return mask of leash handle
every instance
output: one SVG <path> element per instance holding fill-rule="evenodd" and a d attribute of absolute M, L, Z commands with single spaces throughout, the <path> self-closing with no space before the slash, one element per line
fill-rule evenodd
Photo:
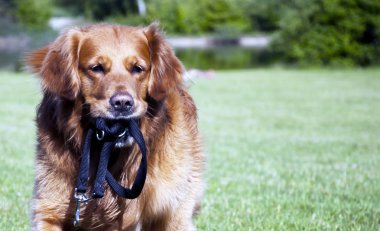
<path fill-rule="evenodd" d="M 128 128 L 131 135 L 135 140 L 138 145 L 142 155 L 141 161 L 133 184 L 131 188 L 126 188 L 120 185 L 115 179 L 109 171 L 107 171 L 106 179 L 108 183 L 115 193 L 121 197 L 129 199 L 133 199 L 137 198 L 140 194 L 144 186 L 146 178 L 147 170 L 147 166 L 146 147 L 144 139 L 136 121 L 131 119 L 128 124 Z"/>
<path fill-rule="evenodd" d="M 80 166 L 74 197 L 76 202 L 74 226 L 79 226 L 80 207 L 82 203 L 87 204 L 88 201 L 95 198 L 102 198 L 104 195 L 104 181 L 107 180 L 108 184 L 117 195 L 129 199 L 134 199 L 138 197 L 142 191 L 145 183 L 147 171 L 147 151 L 145 142 L 136 120 L 128 120 L 127 126 L 128 131 L 122 123 L 116 123 L 109 127 L 104 119 L 100 118 L 97 118 L 96 123 L 96 136 L 98 140 L 103 143 L 102 149 L 100 155 L 98 167 L 94 183 L 93 192 L 93 196 L 86 196 L 89 175 L 90 161 L 91 142 L 94 136 L 95 132 L 93 128 L 89 129 L 84 141 Z M 142 155 L 141 161 L 134 181 L 131 188 L 125 188 L 119 184 L 108 170 L 107 168 L 110 156 L 117 141 L 114 139 L 105 138 L 105 135 L 115 138 L 124 136 L 127 132 L 132 136 L 139 147 Z"/>
<path fill-rule="evenodd" d="M 115 144 L 115 142 L 107 142 L 107 141 L 103 143 L 103 145 L 100 156 L 99 163 L 96 176 L 94 183 L 93 194 L 93 198 L 102 198 L 104 195 L 104 189 L 103 185 L 105 181 L 106 174 L 108 171 L 107 167 L 112 150 Z"/>
<path fill-rule="evenodd" d="M 91 144 L 92 138 L 94 134 L 94 129 L 90 128 L 87 133 L 86 137 L 84 141 L 83 149 L 80 166 L 79 170 L 79 174 L 77 180 L 76 189 L 76 193 L 85 193 L 87 189 L 89 173 L 90 159 L 90 154 Z"/>
<path fill-rule="evenodd" d="M 88 184 L 90 160 L 91 144 L 95 133 L 98 140 L 104 143 L 100 155 L 99 163 L 94 184 L 93 198 L 100 198 L 104 196 L 104 189 L 103 184 L 106 179 L 110 186 L 119 196 L 130 199 L 138 197 L 142 190 L 145 183 L 147 171 L 147 160 L 146 153 L 147 151 L 145 142 L 136 120 L 129 120 L 127 124 L 129 134 L 133 137 L 139 148 L 142 154 L 142 156 L 138 171 L 131 189 L 122 187 L 107 169 L 108 163 L 111 153 L 116 141 L 110 141 L 106 139 L 104 141 L 104 130 L 106 134 L 120 134 L 117 136 L 123 135 L 127 132 L 126 128 L 120 124 L 110 127 L 108 127 L 104 119 L 98 118 L 96 121 L 97 132 L 92 128 L 89 129 L 85 138 L 83 148 L 79 172 L 76 187 L 76 193 L 86 193 Z M 103 132 L 100 135 L 99 131 Z"/>

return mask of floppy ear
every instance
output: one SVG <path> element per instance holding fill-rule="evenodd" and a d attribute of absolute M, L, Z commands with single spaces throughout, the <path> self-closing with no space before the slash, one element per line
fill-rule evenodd
<path fill-rule="evenodd" d="M 31 66 L 33 71 L 41 76 L 42 80 L 42 86 L 45 91 L 53 92 L 65 98 L 72 100 L 79 94 L 80 88 L 80 81 L 78 73 L 78 61 L 79 31 L 75 30 L 70 30 L 59 37 L 51 44 L 46 47 L 37 50 L 27 55 L 26 56 L 26 63 Z"/>
<path fill-rule="evenodd" d="M 183 67 L 181 63 L 175 55 L 171 48 L 164 39 L 160 32 L 158 23 L 154 23 L 146 28 L 144 32 L 147 38 L 149 45 L 150 50 L 151 66 L 151 71 L 149 79 L 148 88 L 148 94 L 154 99 L 158 101 L 164 99 L 169 92 L 175 89 L 182 84 Z"/>

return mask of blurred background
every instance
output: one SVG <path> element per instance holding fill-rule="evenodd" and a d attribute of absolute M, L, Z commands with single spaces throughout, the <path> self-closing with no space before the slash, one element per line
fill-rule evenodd
<path fill-rule="evenodd" d="M 311 66 L 366 67 L 380 64 L 380 1 L 370 0 L 268 0 L 264 1 L 254 0 L 106 0 L 0 0 L 0 68 L 12 69 L 17 71 L 21 69 L 20 55 L 26 51 L 41 46 L 54 39 L 60 31 L 66 27 L 97 22 L 106 22 L 133 25 L 146 25 L 153 21 L 158 20 L 178 55 L 187 68 L 208 69 L 236 69 L 278 65 L 286 65 L 303 67 Z"/>
<path fill-rule="evenodd" d="M 204 147 L 208 159 L 206 176 L 207 182 L 201 212 L 195 221 L 200 230 L 380 230 L 380 0 L 82 0 L 0 0 L 0 230 L 29 230 L 31 201 L 34 176 L 34 152 L 36 144 L 35 110 L 41 99 L 39 80 L 23 70 L 22 58 L 24 53 L 53 41 L 59 33 L 67 27 L 86 25 L 97 22 L 104 22 L 143 26 L 158 20 L 168 39 L 188 71 L 185 77 L 193 83 L 190 90 L 198 108 L 199 128 L 204 139 Z"/>

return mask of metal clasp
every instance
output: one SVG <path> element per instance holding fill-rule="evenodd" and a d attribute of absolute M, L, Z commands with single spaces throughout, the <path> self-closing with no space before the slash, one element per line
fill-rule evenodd
<path fill-rule="evenodd" d="M 127 130 L 126 128 L 122 133 L 118 135 L 118 137 L 122 137 L 126 134 Z"/>
<path fill-rule="evenodd" d="M 105 135 L 105 134 L 104 130 L 97 130 L 96 132 L 96 136 L 99 141 L 103 140 Z"/>
<path fill-rule="evenodd" d="M 92 198 L 85 195 L 85 193 L 79 193 L 77 192 L 77 188 L 75 188 L 75 191 L 74 198 L 76 202 L 75 215 L 74 226 L 78 226 L 79 225 L 80 213 L 80 207 L 81 203 L 83 203 L 87 204 Z"/>

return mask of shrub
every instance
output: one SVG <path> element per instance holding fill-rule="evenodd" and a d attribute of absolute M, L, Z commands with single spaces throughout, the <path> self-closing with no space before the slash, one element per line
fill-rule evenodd
<path fill-rule="evenodd" d="M 200 4 L 201 11 L 200 14 L 201 24 L 204 31 L 211 32 L 217 32 L 220 34 L 228 36 L 235 36 L 241 33 L 246 31 L 249 27 L 249 22 L 242 9 L 238 6 L 236 1 L 223 0 L 213 1 L 207 0 L 209 1 L 202 1 L 203 4 Z"/>
<path fill-rule="evenodd" d="M 260 0 L 237 0 L 236 4 L 240 7 L 246 16 L 249 20 L 250 24 L 250 31 L 272 32 L 278 29 L 278 22 L 281 17 L 281 7 L 278 7 L 282 4 L 284 4 L 284 0 L 268 0 L 264 1 Z"/>
<path fill-rule="evenodd" d="M 357 65 L 366 66 L 378 62 L 380 53 L 379 45 L 380 33 L 380 1 L 362 0 L 313 0 L 309 1 L 297 0 L 292 0 L 287 6 L 283 6 L 283 11 L 282 18 L 279 22 L 279 32 L 274 39 L 273 49 L 280 53 L 290 62 L 294 62 L 302 64 L 325 65 L 339 65 L 348 66 Z"/>
<path fill-rule="evenodd" d="M 229 36 L 239 34 L 245 31 L 249 28 L 249 22 L 243 11 L 237 6 L 236 1 L 224 0 L 215 1 L 211 0 L 189 0 L 187 1 L 175 0 L 148 1 L 148 14 L 150 20 L 158 20 L 165 26 L 165 30 L 170 33 L 192 34 L 209 33 L 217 32 L 216 33 Z"/>
<path fill-rule="evenodd" d="M 43 29 L 47 27 L 50 18 L 52 13 L 52 0 L 16 0 L 15 5 L 16 17 L 19 23 L 25 26 L 30 29 Z"/>

